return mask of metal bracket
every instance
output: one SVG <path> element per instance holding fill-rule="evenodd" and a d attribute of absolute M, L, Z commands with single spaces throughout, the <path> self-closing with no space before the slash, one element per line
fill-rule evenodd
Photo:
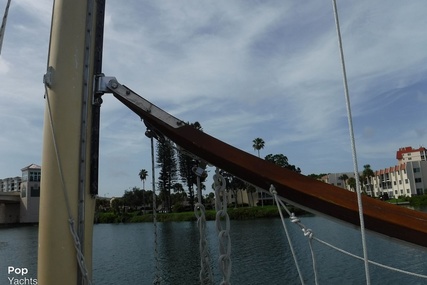
<path fill-rule="evenodd" d="M 43 76 L 43 82 L 46 87 L 51 88 L 52 84 L 52 80 L 54 68 L 51 66 L 50 65 L 47 69 L 46 75 L 45 73 Z"/>
<path fill-rule="evenodd" d="M 113 93 L 109 87 L 108 88 L 110 80 L 115 80 L 113 81 L 117 82 L 117 79 L 114 77 L 110 76 L 106 76 L 103 74 L 98 74 L 100 75 L 95 75 L 94 84 L 95 84 L 94 89 L 94 93 L 100 95 L 102 95 L 106 93 Z"/>

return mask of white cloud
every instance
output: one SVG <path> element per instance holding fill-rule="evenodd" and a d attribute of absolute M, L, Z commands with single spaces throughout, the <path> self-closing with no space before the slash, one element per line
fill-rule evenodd
<path fill-rule="evenodd" d="M 136 92 L 177 117 L 190 122 L 199 121 L 206 132 L 253 154 L 252 139 L 260 136 L 267 142 L 263 153 L 283 153 L 306 173 L 351 171 L 352 165 L 339 53 L 331 2 L 321 1 L 310 3 L 286 1 L 165 1 L 113 0 L 107 2 L 106 10 L 103 71 L 107 76 L 113 76 Z M 374 2 L 365 0 L 356 2 L 338 1 L 358 153 L 363 161 L 380 168 L 394 164 L 395 149 L 404 146 L 425 144 L 426 62 L 426 2 L 421 0 L 403 4 L 396 0 Z M 20 168 L 31 163 L 40 163 L 41 137 L 44 106 L 42 77 L 46 69 L 52 1 L 18 0 L 12 3 L 0 63 L 1 89 L 0 126 L 4 134 L 0 140 L 1 155 L 8 161 L 14 160 L 19 166 L 0 162 L 0 177 L 11 176 L 10 166 L 18 176 Z M 140 184 L 137 172 L 140 168 L 151 169 L 149 140 L 144 136 L 145 127 L 136 115 L 107 93 L 102 108 L 100 184 L 104 193 L 121 195 L 120 191 Z"/>

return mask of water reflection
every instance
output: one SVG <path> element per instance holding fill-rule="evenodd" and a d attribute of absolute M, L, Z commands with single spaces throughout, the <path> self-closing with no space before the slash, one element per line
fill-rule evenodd
<path fill-rule="evenodd" d="M 231 221 L 232 265 L 231 283 L 248 285 L 269 284 L 300 284 L 299 279 L 280 219 L 267 220 Z M 135 224 L 99 224 L 94 226 L 93 277 L 94 284 L 152 284 L 156 271 L 154 249 L 155 238 L 152 224 L 148 223 Z M 199 254 L 199 230 L 195 222 L 181 222 L 177 223 L 159 223 L 157 240 L 159 261 L 159 274 L 163 279 L 163 285 L 199 284 L 200 259 Z M 33 278 L 36 278 L 37 242 L 37 227 L 21 227 L 0 230 L 0 284 L 7 284 L 7 266 L 15 264 L 24 267 L 28 267 Z M 427 250 L 414 246 L 409 246 L 378 235 L 368 234 L 367 241 L 369 259 L 391 266 L 427 275 L 427 267 L 423 264 L 427 258 Z M 356 260 L 317 243 L 313 243 L 317 261 L 319 284 L 365 284 L 363 261 Z M 301 218 L 302 223 L 313 230 L 315 236 L 355 254 L 362 255 L 360 232 L 353 227 L 335 223 L 317 216 Z M 293 242 L 306 284 L 315 284 L 308 241 L 299 228 L 287 221 Z M 427 284 L 426 280 L 389 271 L 372 265 L 370 269 L 372 284 Z M 214 222 L 207 222 L 206 231 L 215 283 L 219 285 L 221 278 L 218 268 L 218 240 Z"/>

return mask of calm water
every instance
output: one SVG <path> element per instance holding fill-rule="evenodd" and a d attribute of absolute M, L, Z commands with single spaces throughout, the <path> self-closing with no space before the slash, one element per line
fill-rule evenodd
<path fill-rule="evenodd" d="M 298 276 L 280 219 L 267 220 L 231 221 L 232 259 L 232 284 L 300 284 Z M 102 224 L 94 226 L 94 241 L 93 280 L 94 284 L 152 284 L 155 272 L 153 224 L 140 224 Z M 199 231 L 195 222 L 158 223 L 159 274 L 163 279 L 163 284 L 179 285 L 184 284 L 199 284 L 198 277 L 200 264 L 199 257 Z M 28 277 L 36 278 L 37 244 L 37 226 L 0 229 L 0 284 L 8 284 L 7 266 L 27 267 L 29 271 Z M 410 247 L 370 234 L 367 241 L 369 258 L 375 261 L 396 267 L 427 275 L 427 250 L 416 247 Z M 363 262 L 341 254 L 318 243 L 314 243 L 320 284 L 365 284 Z M 302 222 L 314 232 L 315 236 L 358 255 L 362 252 L 359 232 L 355 229 L 316 216 L 301 218 Z M 300 265 L 306 284 L 314 284 L 314 279 L 308 242 L 298 227 L 289 224 L 289 228 L 296 249 Z M 409 276 L 372 266 L 370 268 L 372 284 L 427 284 L 427 280 Z M 219 284 L 221 279 L 217 265 L 218 247 L 214 222 L 207 222 L 207 231 L 215 284 Z"/>

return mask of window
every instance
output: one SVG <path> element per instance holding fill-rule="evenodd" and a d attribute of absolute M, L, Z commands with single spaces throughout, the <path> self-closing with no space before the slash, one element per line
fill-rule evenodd
<path fill-rule="evenodd" d="M 421 183 L 422 182 L 421 178 L 415 178 L 415 183 Z"/>
<path fill-rule="evenodd" d="M 24 198 L 26 197 L 26 188 L 24 185 L 21 191 L 21 197 Z"/>
<path fill-rule="evenodd" d="M 31 187 L 31 197 L 40 197 L 40 187 Z"/>
<path fill-rule="evenodd" d="M 22 173 L 22 181 L 24 182 L 28 180 L 28 172 L 26 171 Z"/>
<path fill-rule="evenodd" d="M 408 189 L 406 189 L 406 193 L 410 193 L 410 190 Z"/>
<path fill-rule="evenodd" d="M 417 168 L 413 168 L 413 172 L 416 173 L 420 172 L 420 168 L 418 166 Z"/>
<path fill-rule="evenodd" d="M 40 174 L 41 174 L 40 172 L 30 171 L 30 181 L 40 181 Z"/>
<path fill-rule="evenodd" d="M 405 183 L 408 183 L 408 179 L 405 179 Z"/>
<path fill-rule="evenodd" d="M 399 180 L 399 184 L 402 184 L 402 182 L 403 181 Z"/>
<path fill-rule="evenodd" d="M 393 185 L 396 185 L 396 181 L 393 181 Z"/>

